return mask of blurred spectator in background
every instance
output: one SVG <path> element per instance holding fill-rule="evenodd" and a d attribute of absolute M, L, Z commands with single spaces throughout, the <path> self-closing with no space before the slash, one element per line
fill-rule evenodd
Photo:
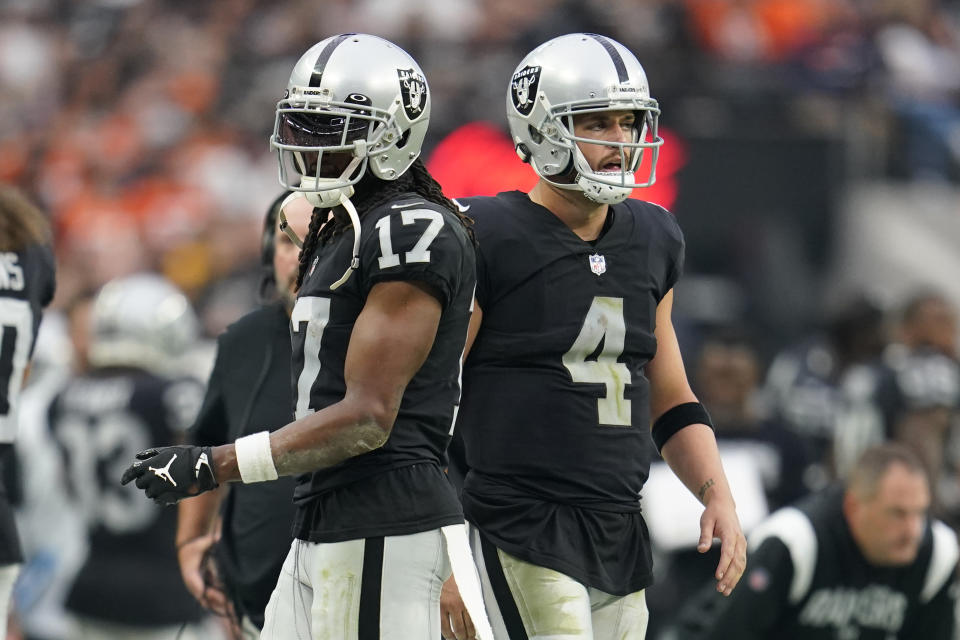
<path fill-rule="evenodd" d="M 71 380 L 52 403 L 48 422 L 62 452 L 65 484 L 62 488 L 78 506 L 86 522 L 88 553 L 69 590 L 65 607 L 76 619 L 77 638 L 172 638 L 185 626 L 181 638 L 211 638 L 210 631 L 201 628 L 202 611 L 182 586 L 173 547 L 176 513 L 142 500 L 135 488 L 119 487 L 120 465 L 136 452 L 158 443 L 180 438 L 196 414 L 203 388 L 194 380 L 177 377 L 172 374 L 179 358 L 196 340 L 197 320 L 186 298 L 163 278 L 152 274 L 139 274 L 111 281 L 99 292 L 90 313 L 89 371 Z"/>
<path fill-rule="evenodd" d="M 878 17 L 882 21 L 876 32 L 875 43 L 886 73 L 884 87 L 891 101 L 893 139 L 903 144 L 896 161 L 908 177 L 944 181 L 957 178 L 960 167 L 960 36 L 956 21 L 937 0 L 898 0 L 884 3 Z"/>
<path fill-rule="evenodd" d="M 757 467 L 769 509 L 774 510 L 793 502 L 809 492 L 803 480 L 809 460 L 801 437 L 778 422 L 767 417 L 760 396 L 760 362 L 755 349 L 745 335 L 733 330 L 718 330 L 706 338 L 702 345 L 694 370 L 694 388 L 710 411 L 716 430 L 721 453 L 748 450 L 748 457 Z"/>
<path fill-rule="evenodd" d="M 911 350 L 927 349 L 939 352 L 948 357 L 956 358 L 959 325 L 956 307 L 943 295 L 933 291 L 921 291 L 909 299 L 904 306 L 896 338 L 898 343 Z"/>
<path fill-rule="evenodd" d="M 913 296 L 904 304 L 895 333 L 898 338 L 885 349 L 883 357 L 851 369 L 843 385 L 847 405 L 836 434 L 836 462 L 841 473 L 845 472 L 867 446 L 890 440 L 897 441 L 911 448 L 923 461 L 931 480 L 934 514 L 955 524 L 960 524 L 960 487 L 957 472 L 960 467 L 960 457 L 957 453 L 957 425 L 960 414 L 960 365 L 955 356 L 958 325 L 956 311 L 944 297 L 934 292 L 922 291 Z"/>
<path fill-rule="evenodd" d="M 841 386 L 843 377 L 852 366 L 875 359 L 883 349 L 885 342 L 884 316 L 880 307 L 863 296 L 847 299 L 828 321 L 824 331 L 778 353 L 771 364 L 766 378 L 764 391 L 772 414 L 776 420 L 799 435 L 804 441 L 811 464 L 803 482 L 810 491 L 823 488 L 834 475 L 833 447 L 837 424 L 845 403 Z"/>
<path fill-rule="evenodd" d="M 919 459 L 903 446 L 886 444 L 866 451 L 857 463 L 845 485 L 833 487 L 779 511 L 754 530 L 750 537 L 750 563 L 743 587 L 724 600 L 707 587 L 684 608 L 672 637 L 684 640 L 728 639 L 829 640 L 840 638 L 900 640 L 953 640 L 956 572 L 959 554 L 956 533 L 943 523 L 928 516 L 930 497 L 925 470 Z"/>

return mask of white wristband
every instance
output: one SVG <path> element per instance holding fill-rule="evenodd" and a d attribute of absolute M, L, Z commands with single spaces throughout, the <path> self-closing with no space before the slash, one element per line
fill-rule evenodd
<path fill-rule="evenodd" d="M 237 464 L 243 483 L 250 483 L 277 480 L 278 474 L 273 460 L 268 431 L 262 431 L 257 433 L 239 438 L 235 442 L 235 448 Z"/>

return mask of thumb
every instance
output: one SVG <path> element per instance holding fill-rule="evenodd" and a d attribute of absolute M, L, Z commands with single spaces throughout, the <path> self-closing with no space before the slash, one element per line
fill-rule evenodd
<path fill-rule="evenodd" d="M 701 535 L 697 547 L 697 551 L 700 553 L 705 553 L 711 548 L 713 540 L 713 520 L 706 520 L 701 523 Z"/>

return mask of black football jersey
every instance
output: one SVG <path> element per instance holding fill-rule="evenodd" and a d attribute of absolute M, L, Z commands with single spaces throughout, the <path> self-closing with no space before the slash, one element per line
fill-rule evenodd
<path fill-rule="evenodd" d="M 787 640 L 833 640 L 849 638 L 860 640 L 952 640 L 954 636 L 954 610 L 958 548 L 956 533 L 941 521 L 930 520 L 914 563 L 901 567 L 877 567 L 868 563 L 856 545 L 842 512 L 843 488 L 832 487 L 778 512 L 751 532 L 748 567 L 740 583 L 729 598 L 718 595 L 712 583 L 690 601 L 679 616 L 677 637 L 692 640 L 758 640 L 772 638 Z"/>
<path fill-rule="evenodd" d="M 463 521 L 458 501 L 444 475 L 445 452 L 460 391 L 460 365 L 475 285 L 475 251 L 466 230 L 455 214 L 414 194 L 406 194 L 363 214 L 358 268 L 340 288 L 330 289 L 351 262 L 354 234 L 350 229 L 317 248 L 292 313 L 293 379 L 296 399 L 295 416 L 299 418 L 340 401 L 345 393 L 344 364 L 351 333 L 373 285 L 388 281 L 416 281 L 430 285 L 442 304 L 442 315 L 431 352 L 407 386 L 390 437 L 382 448 L 300 477 L 294 498 L 299 507 L 294 533 L 303 540 L 330 541 L 378 535 L 401 535 Z M 374 476 L 406 468 L 389 482 Z M 351 500 L 340 498 L 349 492 Z"/>
<path fill-rule="evenodd" d="M 134 369 L 105 369 L 71 380 L 50 406 L 49 425 L 64 457 L 64 483 L 88 521 L 89 553 L 71 588 L 66 605 L 73 613 L 96 619 L 140 626 L 164 625 L 198 619 L 200 611 L 182 583 L 174 549 L 176 510 L 165 508 L 145 499 L 134 485 L 121 486 L 118 479 L 134 454 L 145 449 L 179 441 L 194 417 L 202 395 L 203 387 L 192 379 L 171 381 Z"/>
<path fill-rule="evenodd" d="M 44 245 L 31 245 L 18 252 L 0 252 L 0 442 L 13 442 L 16 434 L 16 408 L 25 370 L 32 354 L 43 310 L 52 299 L 55 287 L 55 265 L 53 255 L 49 247 Z"/>
<path fill-rule="evenodd" d="M 463 494 L 465 512 L 498 546 L 527 560 L 552 567 L 609 592 L 636 590 L 649 580 L 649 557 L 643 557 L 646 533 L 641 518 L 622 518 L 622 514 L 639 512 L 639 495 L 655 452 L 650 433 L 649 386 L 643 369 L 656 353 L 655 324 L 657 306 L 681 275 L 684 252 L 683 236 L 673 216 L 659 206 L 633 199 L 610 207 L 605 230 L 594 244 L 581 239 L 555 215 L 517 191 L 461 200 L 474 220 L 479 245 L 477 299 L 483 314 L 482 324 L 465 364 L 463 401 L 456 428 L 464 442 L 468 472 Z M 577 524 L 584 538 L 576 543 L 558 527 L 554 534 L 541 529 L 555 514 L 540 513 L 533 505 L 547 503 L 591 510 L 594 520 L 601 511 L 620 524 L 602 523 L 590 534 Z M 585 555 L 584 545 L 597 545 L 598 567 L 570 566 Z M 613 548 L 601 539 L 609 526 L 626 537 Z M 559 563 L 549 557 L 568 556 Z M 527 542 L 536 533 L 536 544 Z"/>

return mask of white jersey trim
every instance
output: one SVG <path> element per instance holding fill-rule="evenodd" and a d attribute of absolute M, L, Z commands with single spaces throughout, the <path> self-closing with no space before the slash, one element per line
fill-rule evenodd
<path fill-rule="evenodd" d="M 794 605 L 800 602 L 810 589 L 815 571 L 818 549 L 818 543 L 815 531 L 809 518 L 797 508 L 788 507 L 777 511 L 768 519 L 755 527 L 749 538 L 749 550 L 754 551 L 763 542 L 772 537 L 778 538 L 788 549 L 793 566 L 793 575 L 789 592 L 789 602 Z"/>
<path fill-rule="evenodd" d="M 934 597 L 953 574 L 960 556 L 960 545 L 958 545 L 957 535 L 949 526 L 938 520 L 934 520 L 931 525 L 932 533 L 932 553 L 923 588 L 920 595 L 920 601 L 925 604 Z"/>

